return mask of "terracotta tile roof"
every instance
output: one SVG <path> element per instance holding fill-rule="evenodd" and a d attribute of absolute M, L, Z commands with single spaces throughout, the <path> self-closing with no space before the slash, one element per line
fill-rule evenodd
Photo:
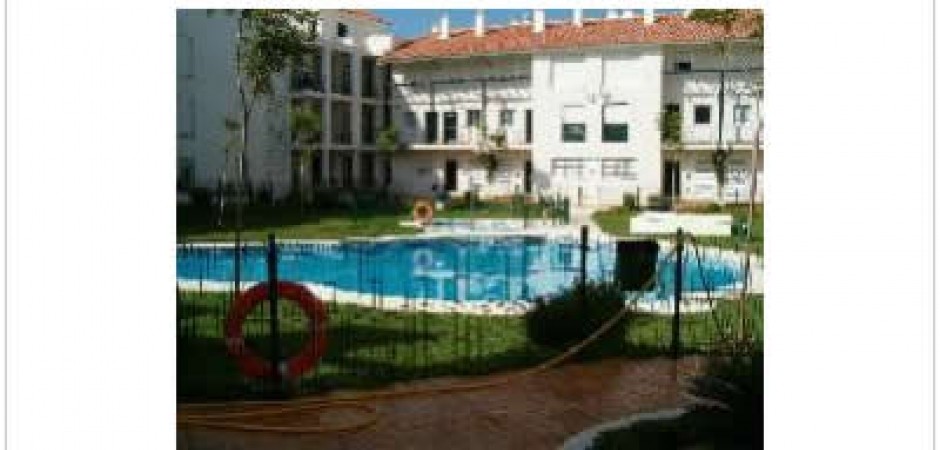
<path fill-rule="evenodd" d="M 483 37 L 475 37 L 473 29 L 457 29 L 452 31 L 449 39 L 440 39 L 434 34 L 400 42 L 383 58 L 389 62 L 401 62 L 424 59 L 461 57 L 475 55 L 510 53 L 528 53 L 540 49 L 557 49 L 601 46 L 617 44 L 670 43 L 687 43 L 715 41 L 727 34 L 723 26 L 696 22 L 681 16 L 659 16 L 653 24 L 644 25 L 642 17 L 627 19 L 589 19 L 584 21 L 583 26 L 578 27 L 569 22 L 548 22 L 542 34 L 532 33 L 532 24 L 526 24 L 487 29 Z M 726 37 L 742 39 L 752 37 L 754 22 L 741 20 L 734 25 Z"/>
<path fill-rule="evenodd" d="M 368 10 L 360 9 L 342 9 L 338 10 L 345 13 L 358 18 L 375 22 L 387 25 L 391 24 L 390 22 L 378 15 Z"/>

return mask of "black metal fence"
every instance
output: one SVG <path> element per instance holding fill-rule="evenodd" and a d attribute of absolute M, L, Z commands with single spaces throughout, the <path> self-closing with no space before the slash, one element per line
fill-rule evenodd
<path fill-rule="evenodd" d="M 317 293 L 327 307 L 327 351 L 314 369 L 282 386 L 290 393 L 315 393 L 340 388 L 369 388 L 397 381 L 440 376 L 462 376 L 533 366 L 557 354 L 559 350 L 537 345 L 528 339 L 523 311 L 530 307 L 536 296 L 525 288 L 527 279 L 538 275 L 531 267 L 516 263 L 510 252 L 492 257 L 505 259 L 505 273 L 479 277 L 457 269 L 454 280 L 471 290 L 505 292 L 500 301 L 477 303 L 470 301 L 437 302 L 426 286 L 398 286 L 397 295 L 389 295 L 395 285 L 406 281 L 380 278 L 366 246 L 349 245 L 345 257 L 358 260 L 356 275 L 344 274 L 357 282 L 350 291 L 335 280 L 318 283 Z M 199 252 L 201 268 L 186 280 L 177 280 L 177 383 L 179 400 L 269 397 L 271 381 L 245 378 L 227 352 L 223 326 L 236 295 L 233 283 L 215 280 L 216 272 L 230 270 L 234 247 L 220 247 L 207 252 L 197 245 L 180 245 L 177 252 Z M 310 337 L 308 318 L 292 301 L 276 301 L 276 315 L 271 313 L 275 302 L 264 302 L 249 314 L 242 328 L 246 346 L 268 360 L 276 354 L 280 360 L 296 353 Z M 683 314 L 678 324 L 683 353 L 710 351 L 732 336 L 745 313 L 752 335 L 761 336 L 762 301 L 748 301 L 745 308 L 738 308 L 738 302 L 718 301 L 717 292 L 705 301 L 715 302 L 710 312 Z M 624 339 L 628 342 L 626 356 L 667 355 L 670 351 L 675 330 L 672 317 L 664 314 L 633 313 Z M 553 270 L 563 272 L 572 286 L 584 270 L 592 278 L 613 281 L 613 262 L 581 257 L 581 241 L 569 239 L 557 241 L 560 255 Z M 247 256 L 273 250 L 280 277 L 290 279 L 290 262 L 282 260 L 275 254 L 279 247 L 306 246 L 307 251 L 316 252 L 316 244 L 284 244 L 273 246 L 254 245 L 242 248 L 241 280 L 268 281 L 268 268 Z M 695 247 L 687 245 L 686 271 L 695 271 Z M 657 285 L 676 281 L 659 272 Z M 271 341 L 273 324 L 278 328 L 276 345 Z M 606 245 L 602 240 L 595 239 L 588 247 Z M 598 264 L 594 271 L 584 266 Z"/>

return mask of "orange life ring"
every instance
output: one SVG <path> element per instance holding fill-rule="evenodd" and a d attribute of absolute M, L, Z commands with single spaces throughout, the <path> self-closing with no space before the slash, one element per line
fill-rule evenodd
<path fill-rule="evenodd" d="M 322 301 L 301 284 L 280 280 L 277 284 L 278 297 L 292 301 L 297 304 L 309 319 L 309 329 L 311 337 L 301 351 L 286 361 L 286 366 L 281 368 L 282 376 L 289 378 L 296 378 L 314 367 L 320 358 L 325 354 L 327 339 L 327 315 Z M 239 368 L 246 376 L 256 378 L 269 377 L 274 374 L 271 362 L 259 356 L 246 346 L 242 329 L 244 323 L 252 309 L 268 298 L 268 283 L 259 283 L 238 296 L 226 318 L 224 326 L 224 335 L 228 352 L 234 357 Z"/>
<path fill-rule="evenodd" d="M 413 214 L 414 221 L 425 225 L 431 223 L 434 213 L 434 209 L 432 204 L 425 200 L 420 200 L 414 203 Z"/>

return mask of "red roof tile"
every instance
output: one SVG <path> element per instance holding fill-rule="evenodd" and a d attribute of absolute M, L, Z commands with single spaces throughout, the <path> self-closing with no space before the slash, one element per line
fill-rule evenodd
<path fill-rule="evenodd" d="M 724 37 L 741 39 L 751 37 L 754 30 L 753 21 L 741 21 L 735 24 L 727 34 L 723 26 L 693 21 L 681 16 L 659 16 L 653 24 L 644 25 L 642 17 L 629 19 L 603 19 L 585 20 L 582 27 L 575 26 L 571 22 L 557 23 L 548 22 L 543 33 L 533 33 L 531 24 L 516 25 L 487 29 L 484 37 L 475 37 L 473 29 L 460 29 L 452 31 L 449 39 L 439 39 L 437 33 L 399 43 L 383 58 L 389 62 L 403 62 L 412 60 L 459 57 L 475 55 L 511 53 L 527 53 L 540 49 L 557 49 L 601 46 L 618 44 L 671 43 L 687 43 L 715 41 Z"/>
<path fill-rule="evenodd" d="M 341 9 L 340 11 L 361 19 L 368 20 L 383 24 L 388 25 L 391 23 L 380 16 L 376 14 L 371 11 L 362 9 Z"/>

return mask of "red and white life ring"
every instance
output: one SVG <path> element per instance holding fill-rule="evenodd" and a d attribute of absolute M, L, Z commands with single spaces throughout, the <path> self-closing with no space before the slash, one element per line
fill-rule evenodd
<path fill-rule="evenodd" d="M 413 209 L 413 218 L 415 222 L 422 225 L 426 225 L 432 222 L 434 214 L 434 208 L 432 204 L 425 200 L 419 200 L 415 202 Z"/>
<path fill-rule="evenodd" d="M 297 304 L 308 318 L 311 338 L 305 344 L 301 351 L 286 361 L 286 365 L 280 369 L 284 378 L 296 378 L 314 367 L 319 360 L 325 354 L 327 342 L 327 314 L 322 301 L 301 284 L 280 280 L 277 284 L 278 298 L 290 300 Z M 238 296 L 226 318 L 224 326 L 224 333 L 227 349 L 234 358 L 241 372 L 249 377 L 258 378 L 270 377 L 275 373 L 271 362 L 259 356 L 246 346 L 242 328 L 245 321 L 253 308 L 268 298 L 268 283 L 259 283 Z"/>

